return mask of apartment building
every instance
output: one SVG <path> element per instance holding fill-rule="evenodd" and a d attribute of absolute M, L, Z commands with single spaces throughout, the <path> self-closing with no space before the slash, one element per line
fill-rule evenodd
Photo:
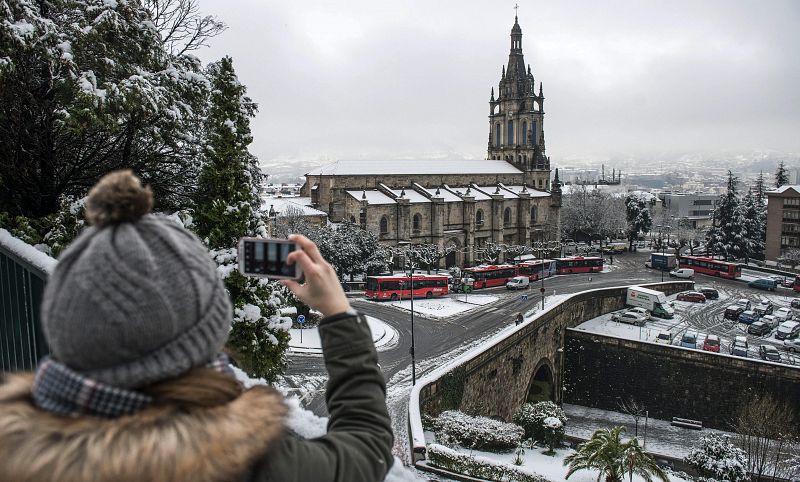
<path fill-rule="evenodd" d="M 777 189 L 767 192 L 767 219 L 765 256 L 767 260 L 776 261 L 789 249 L 800 249 L 800 185 L 786 185 Z"/>

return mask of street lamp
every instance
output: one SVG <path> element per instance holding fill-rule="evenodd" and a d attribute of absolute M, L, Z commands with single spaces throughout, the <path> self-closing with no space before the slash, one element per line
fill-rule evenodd
<path fill-rule="evenodd" d="M 414 324 L 414 294 L 413 271 L 413 264 L 412 262 L 410 271 L 411 295 L 411 347 L 410 352 L 412 364 L 412 386 L 416 384 L 415 356 L 415 347 Z"/>

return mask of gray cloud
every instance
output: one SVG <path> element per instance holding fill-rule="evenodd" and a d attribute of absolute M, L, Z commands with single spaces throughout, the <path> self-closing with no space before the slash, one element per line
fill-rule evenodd
<path fill-rule="evenodd" d="M 261 107 L 254 124 L 253 152 L 267 165 L 276 160 L 421 157 L 432 156 L 480 158 L 485 157 L 489 91 L 499 81 L 501 65 L 507 61 L 514 2 L 468 1 L 433 2 L 417 0 L 399 2 L 349 1 L 327 2 L 284 2 L 257 0 L 201 0 L 201 8 L 222 18 L 231 27 L 199 55 L 207 61 L 231 54 L 241 80 Z M 526 61 L 531 64 L 536 81 L 544 83 L 548 152 L 554 160 L 587 156 L 601 158 L 611 155 L 695 150 L 770 149 L 800 152 L 800 32 L 800 2 L 784 1 L 556 1 L 521 1 L 519 12 Z"/>

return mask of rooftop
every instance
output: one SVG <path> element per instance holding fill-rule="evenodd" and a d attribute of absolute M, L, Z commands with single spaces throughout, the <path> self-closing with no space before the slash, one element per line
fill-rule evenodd
<path fill-rule="evenodd" d="M 447 174 L 518 174 L 522 172 L 508 162 L 501 160 L 445 160 L 419 159 L 417 160 L 339 160 L 308 172 L 306 175 L 411 175 L 415 174 L 424 175 Z"/>

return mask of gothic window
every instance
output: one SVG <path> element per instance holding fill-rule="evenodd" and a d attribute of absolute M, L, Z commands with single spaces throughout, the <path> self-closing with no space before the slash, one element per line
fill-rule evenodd
<path fill-rule="evenodd" d="M 523 155 L 523 160 L 527 165 L 527 155 Z"/>
<path fill-rule="evenodd" d="M 484 217 L 483 212 L 481 209 L 476 210 L 475 223 L 477 225 L 482 225 L 484 221 Z"/>
<path fill-rule="evenodd" d="M 522 157 L 521 155 L 517 155 L 517 159 L 518 163 L 521 163 L 522 161 Z"/>
<path fill-rule="evenodd" d="M 514 141 L 514 135 L 513 128 L 514 130 L 513 120 L 509 120 L 508 122 L 507 131 L 508 132 L 507 139 L 507 144 L 509 145 L 513 145 Z"/>
<path fill-rule="evenodd" d="M 548 190 L 549 188 L 549 180 L 545 180 L 545 190 Z"/>
<path fill-rule="evenodd" d="M 387 234 L 389 230 L 388 225 L 388 218 L 385 216 L 383 216 L 380 221 L 380 233 L 383 234 Z"/>
<path fill-rule="evenodd" d="M 535 224 L 537 220 L 537 208 L 536 206 L 532 206 L 531 208 L 530 215 L 530 220 L 532 224 Z"/>
<path fill-rule="evenodd" d="M 542 179 L 539 179 L 538 182 L 538 186 L 541 190 L 542 186 Z"/>
<path fill-rule="evenodd" d="M 510 208 L 506 208 L 504 211 L 503 218 L 504 224 L 510 224 L 511 222 L 511 210 Z"/>
<path fill-rule="evenodd" d="M 532 134 L 533 143 L 534 145 L 538 144 L 537 125 L 535 121 L 533 121 L 532 124 L 531 128 Z"/>
<path fill-rule="evenodd" d="M 359 222 L 362 229 L 366 229 L 366 223 L 367 219 L 366 210 L 362 209 L 360 212 L 359 218 Z"/>
<path fill-rule="evenodd" d="M 412 221 L 412 230 L 415 232 L 419 232 L 421 228 L 421 215 L 417 213 L 413 216 Z"/>
<path fill-rule="evenodd" d="M 496 123 L 495 128 L 495 146 L 499 146 L 501 143 L 501 127 L 500 123 Z"/>
<path fill-rule="evenodd" d="M 522 126 L 522 135 L 523 137 L 522 142 L 523 146 L 528 144 L 528 135 L 527 122 L 523 121 Z"/>

